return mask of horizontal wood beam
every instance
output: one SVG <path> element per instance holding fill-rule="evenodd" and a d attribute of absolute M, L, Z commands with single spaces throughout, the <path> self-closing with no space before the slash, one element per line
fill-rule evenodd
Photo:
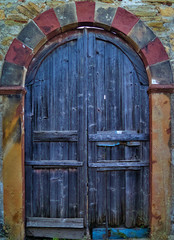
<path fill-rule="evenodd" d="M 83 239 L 84 235 L 84 229 L 76 229 L 58 228 L 36 228 L 28 227 L 30 228 L 26 228 L 26 236 L 29 237 L 39 237 L 43 239 L 45 238 L 49 238 L 56 239 L 54 238 L 61 239 Z"/>
<path fill-rule="evenodd" d="M 136 162 L 138 161 L 134 162 L 115 162 L 114 160 L 114 163 L 110 162 L 108 163 L 106 162 L 102 163 L 104 162 L 100 163 L 102 162 L 92 163 L 88 163 L 88 166 L 92 168 L 99 168 L 114 167 L 129 167 L 127 168 L 132 167 L 145 167 L 149 166 L 149 163 L 147 162 Z"/>
<path fill-rule="evenodd" d="M 77 140 L 77 131 L 34 131 L 33 134 L 33 138 L 34 142 L 64 142 L 71 141 L 76 142 Z"/>
<path fill-rule="evenodd" d="M 113 133 L 102 132 L 101 134 L 101 132 L 96 134 L 89 134 L 89 141 L 93 141 L 96 142 L 94 141 L 100 142 L 105 141 L 103 142 L 110 141 L 149 141 L 149 134 L 139 133 L 141 134 L 135 133 L 137 134 L 125 134 L 127 133 L 120 134 L 114 133 L 114 130 Z"/>
<path fill-rule="evenodd" d="M 109 142 L 109 141 L 107 142 L 97 142 L 97 146 L 102 147 L 113 147 L 121 145 L 124 145 L 130 147 L 135 147 L 140 146 L 140 141 L 135 141 L 137 142 L 133 141 L 128 141 L 130 142 L 123 141 L 125 142 L 119 141 L 115 141 Z"/>
<path fill-rule="evenodd" d="M 28 217 L 26 220 L 26 227 L 30 227 L 49 228 L 84 228 L 83 218 L 51 218 L 33 217 Z"/>
<path fill-rule="evenodd" d="M 39 168 L 50 168 L 67 167 L 79 167 L 83 166 L 83 162 L 81 162 L 74 160 L 66 160 L 62 161 L 54 160 L 43 160 L 37 161 L 34 160 L 30 161 L 25 161 L 25 165 L 27 166 L 31 166 Z"/>

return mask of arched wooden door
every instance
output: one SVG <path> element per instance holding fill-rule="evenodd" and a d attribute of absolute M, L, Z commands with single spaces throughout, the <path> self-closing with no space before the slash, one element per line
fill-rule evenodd
<path fill-rule="evenodd" d="M 143 235 L 149 225 L 148 211 L 149 207 L 149 111 L 147 90 L 148 82 L 144 67 L 138 55 L 115 35 L 101 30 L 81 29 L 61 35 L 43 49 L 35 63 L 32 74 L 28 74 L 26 99 L 25 128 L 26 133 L 25 146 L 26 192 L 26 231 L 28 236 L 53 237 L 76 239 L 81 239 L 85 231 L 93 232 L 93 239 L 113 239 L 125 235 L 133 237 Z M 139 228 L 139 234 L 132 230 Z"/>

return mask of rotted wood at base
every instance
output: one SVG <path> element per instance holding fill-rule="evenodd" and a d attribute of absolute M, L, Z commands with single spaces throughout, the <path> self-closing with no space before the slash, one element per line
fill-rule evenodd
<path fill-rule="evenodd" d="M 26 228 L 26 236 L 29 237 L 39 237 L 46 238 L 44 237 L 54 238 L 58 238 L 75 239 L 82 239 L 84 235 L 84 229 L 68 229 L 50 228 Z"/>

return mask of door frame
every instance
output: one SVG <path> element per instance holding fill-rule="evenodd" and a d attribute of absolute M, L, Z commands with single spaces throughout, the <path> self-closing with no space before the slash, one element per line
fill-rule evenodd
<path fill-rule="evenodd" d="M 26 72 L 29 67 L 30 61 L 47 41 L 61 32 L 66 32 L 74 29 L 80 26 L 91 26 L 103 28 L 104 30 L 113 32 L 123 39 L 138 53 L 145 65 L 149 80 L 150 131 L 150 220 L 151 236 L 154 236 L 169 235 L 171 231 L 171 218 L 170 220 L 172 187 L 171 180 L 171 156 L 172 148 L 174 144 L 173 137 L 174 110 L 172 106 L 174 102 L 173 93 L 174 93 L 173 76 L 169 58 L 163 46 L 160 41 L 155 35 L 141 20 L 131 13 L 122 8 L 104 3 L 96 2 L 70 2 L 44 12 L 28 23 L 14 40 L 8 50 L 3 66 L 0 85 L 1 104 L 3 105 L 2 125 L 3 131 L 3 139 L 2 143 L 3 155 L 3 184 L 4 192 L 3 196 L 4 208 L 4 221 L 10 236 L 14 239 L 24 239 L 25 233 L 25 193 L 24 170 L 24 112 L 25 84 Z"/>

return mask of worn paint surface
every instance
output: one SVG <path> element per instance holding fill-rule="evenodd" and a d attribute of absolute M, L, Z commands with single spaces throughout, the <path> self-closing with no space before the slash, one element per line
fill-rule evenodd
<path fill-rule="evenodd" d="M 149 235 L 149 229 L 144 229 L 138 228 L 134 229 L 114 228 L 109 228 L 108 231 L 108 239 L 124 239 L 141 238 L 148 237 Z M 96 240 L 99 239 L 105 239 L 106 235 L 106 229 L 104 228 L 95 228 L 93 229 L 92 238 Z"/>
<path fill-rule="evenodd" d="M 3 171 L 4 193 L 4 220 L 7 231 L 9 234 L 9 239 L 23 239 L 24 229 L 24 224 L 23 217 L 24 213 L 23 194 L 23 183 L 24 185 L 23 176 L 22 149 L 22 136 L 21 127 L 22 118 L 21 120 L 22 114 L 22 96 L 18 95 L 3 96 L 4 109 L 3 124 Z"/>
<path fill-rule="evenodd" d="M 151 165 L 151 205 L 152 209 L 151 218 L 151 230 L 154 235 L 157 231 L 161 231 L 169 233 L 170 229 L 170 198 L 171 192 L 170 185 L 171 187 L 170 178 L 170 165 L 171 161 L 170 148 L 170 100 L 169 95 L 160 93 L 151 95 L 152 113 L 152 127 L 151 131 L 152 149 L 151 156 L 152 160 Z"/>

